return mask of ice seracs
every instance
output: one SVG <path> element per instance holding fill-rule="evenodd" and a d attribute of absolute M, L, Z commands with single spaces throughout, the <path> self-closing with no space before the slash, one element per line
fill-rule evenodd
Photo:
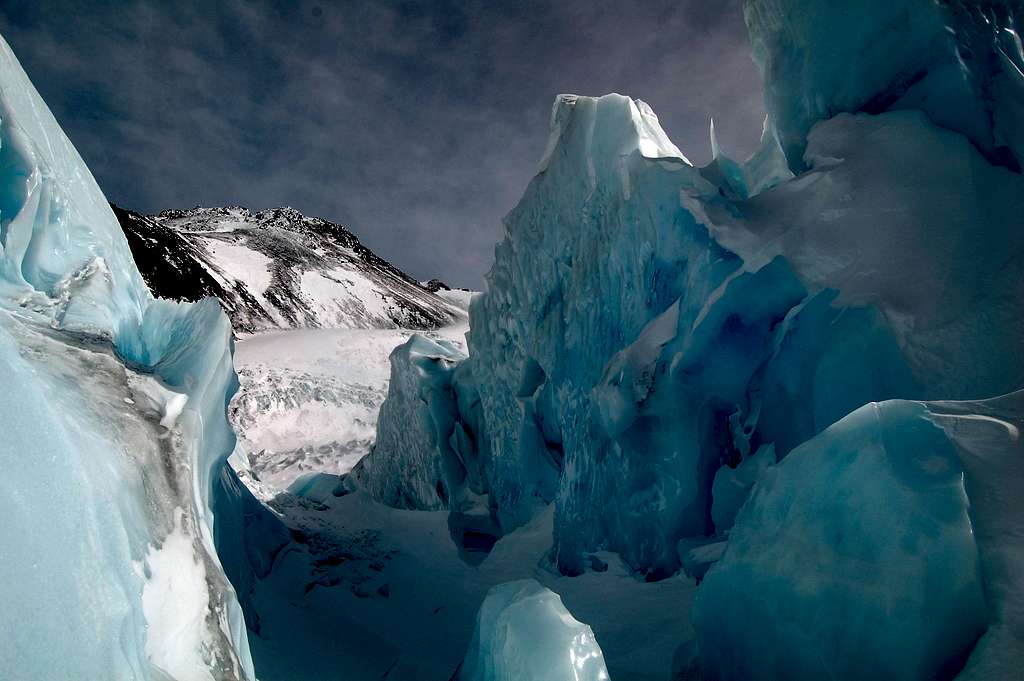
<path fill-rule="evenodd" d="M 467 432 L 479 457 L 480 492 L 486 494 L 493 519 L 505 532 L 522 524 L 548 503 L 555 502 L 554 558 L 567 574 L 583 571 L 585 552 L 601 548 L 619 551 L 634 568 L 657 578 L 679 570 L 678 540 L 728 530 L 714 524 L 712 490 L 716 470 L 735 467 L 768 443 L 778 457 L 866 401 L 918 393 L 889 321 L 874 308 L 835 306 L 836 291 L 804 283 L 784 256 L 748 263 L 714 239 L 712 215 L 788 187 L 777 144 L 767 128 L 764 147 L 748 164 L 733 164 L 720 154 L 710 169 L 695 169 L 679 157 L 648 157 L 640 147 L 657 119 L 633 115 L 638 105 L 628 98 L 612 95 L 602 98 L 560 98 L 554 118 L 554 151 L 506 222 L 507 238 L 498 246 L 487 292 L 475 298 L 470 308 L 469 355 L 459 372 L 470 373 L 482 417 Z M 383 417 L 378 428 L 402 428 Z"/>
<path fill-rule="evenodd" d="M 760 149 L 744 163 L 729 159 L 712 136 L 713 163 L 696 169 L 668 145 L 644 106 L 625 97 L 559 96 L 553 110 L 550 143 L 538 173 L 507 221 L 485 292 L 470 305 L 469 355 L 453 371 L 444 423 L 462 425 L 490 516 L 504 534 L 553 507 L 550 560 L 562 574 L 583 574 L 591 551 L 611 550 L 647 580 L 708 570 L 698 602 L 699 663 L 706 678 L 861 678 L 981 677 L 1022 657 L 1014 640 L 1021 598 L 1008 568 L 1020 544 L 1015 511 L 994 509 L 1018 487 L 1015 391 L 1024 386 L 1024 253 L 1019 142 L 1024 85 L 1016 3 L 904 2 L 843 6 L 800 0 L 752 0 L 745 5 L 756 58 L 764 70 L 768 113 Z M 423 481 L 410 469 L 382 495 L 373 473 L 379 451 L 368 456 L 360 483 L 391 504 Z M 761 594 L 773 603 L 754 632 L 741 614 Z M 966 432 L 985 456 L 972 455 L 957 439 Z M 447 451 L 439 446 L 426 470 L 437 471 Z M 378 428 L 400 428 L 400 419 L 382 418 Z M 883 511 L 885 498 L 900 507 L 894 518 Z M 432 376 L 419 376 L 417 390 L 428 390 Z M 480 404 L 471 419 L 461 404 Z"/>
<path fill-rule="evenodd" d="M 214 301 L 190 305 L 153 299 L 135 265 L 121 229 L 92 176 L 29 81 L 5 42 L 0 43 L 0 366 L 5 381 L 0 400 L 4 421 L 0 458 L 4 469 L 0 508 L 5 519 L 0 542 L 4 611 L 0 619 L 0 676 L 23 679 L 254 679 L 242 613 L 216 553 L 212 508 L 234 439 L 224 408 L 236 384 L 231 362 L 231 326 Z"/>

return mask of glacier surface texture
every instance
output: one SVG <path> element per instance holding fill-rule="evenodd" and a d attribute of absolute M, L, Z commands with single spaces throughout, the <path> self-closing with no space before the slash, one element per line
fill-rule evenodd
<path fill-rule="evenodd" d="M 548 148 L 520 203 L 508 214 L 485 292 L 471 302 L 467 355 L 452 343 L 414 335 L 392 353 L 390 392 L 380 410 L 375 448 L 345 477 L 299 477 L 285 501 L 317 497 L 443 512 L 393 515 L 415 526 L 446 515 L 459 569 L 501 556 L 503 535 L 519 530 L 540 546 L 529 565 L 583 583 L 615 553 L 635 577 L 670 585 L 682 571 L 700 580 L 691 614 L 696 638 L 677 652 L 677 679 L 1011 679 L 1024 667 L 1024 346 L 1024 71 L 1019 0 L 867 0 L 855 5 L 816 0 L 746 0 L 744 8 L 755 58 L 763 72 L 768 113 L 759 150 L 743 163 L 727 157 L 711 129 L 712 163 L 696 168 L 670 140 L 647 104 L 621 95 L 556 97 Z M 255 679 L 245 627 L 261 630 L 255 600 L 290 532 L 224 465 L 237 444 L 225 412 L 236 387 L 229 321 L 213 299 L 187 305 L 153 298 L 97 185 L 7 47 L 0 42 L 0 371 L 3 375 L 0 504 L 1 677 L 35 679 Z M 591 629 L 572 618 L 557 595 L 531 581 L 496 586 L 484 600 L 459 676 L 464 679 L 606 679 L 604 659 Z"/>
<path fill-rule="evenodd" d="M 27 78 L 7 44 L 0 39 L 0 371 L 5 379 L 0 404 L 4 418 L 0 457 L 5 473 L 0 484 L 0 580 L 4 602 L 0 628 L 0 677 L 15 679 L 150 679 L 186 681 L 254 678 L 242 613 L 215 550 L 212 505 L 235 439 L 226 418 L 226 405 L 237 384 L 231 361 L 231 328 L 214 299 L 187 305 L 154 299 L 141 278 L 116 220 L 94 179 Z"/>
<path fill-rule="evenodd" d="M 1024 388 L 1024 179 L 1021 175 L 1024 75 L 1017 2 L 874 1 L 853 6 L 807 0 L 747 0 L 745 13 L 756 59 L 764 74 L 768 113 L 760 149 L 744 163 L 727 158 L 711 131 L 714 161 L 697 169 L 668 138 L 647 104 L 618 95 L 557 97 L 552 113 L 550 143 L 537 175 L 508 217 L 485 293 L 472 301 L 466 360 L 411 345 L 393 356 L 394 385 L 380 416 L 377 444 L 348 481 L 393 506 L 489 513 L 495 537 L 522 526 L 551 504 L 555 517 L 548 562 L 566 576 L 588 571 L 594 551 L 615 551 L 640 575 L 654 581 L 687 570 L 704 577 L 694 614 L 704 678 L 999 678 L 1024 661 L 1019 572 L 1024 524 L 1010 499 L 1021 495 L 1018 389 Z M 431 435 L 413 449 L 401 440 L 412 424 Z"/>

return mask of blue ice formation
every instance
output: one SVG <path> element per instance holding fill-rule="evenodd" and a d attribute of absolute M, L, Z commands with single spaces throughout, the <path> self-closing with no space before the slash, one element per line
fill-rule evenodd
<path fill-rule="evenodd" d="M 1024 387 L 1024 181 L 1020 172 L 1024 119 L 1024 64 L 1017 26 L 1019 3 L 904 0 L 851 5 L 800 0 L 750 0 L 744 5 L 756 57 L 764 73 L 768 113 L 760 149 L 743 164 L 726 157 L 712 133 L 713 162 L 695 169 L 667 138 L 647 105 L 615 94 L 597 98 L 562 95 L 554 103 L 551 140 L 538 173 L 506 221 L 485 292 L 470 309 L 469 357 L 446 371 L 453 411 L 434 422 L 465 425 L 477 497 L 503 532 L 523 524 L 543 506 L 554 505 L 553 561 L 565 575 L 583 572 L 587 551 L 612 550 L 648 579 L 709 568 L 696 620 L 706 678 L 859 677 L 868 669 L 878 678 L 952 677 L 965 662 L 961 678 L 1003 678 L 1022 661 L 1021 512 L 1005 501 L 1023 494 L 1016 390 Z M 754 632 L 739 614 L 758 593 L 771 604 Z M 381 414 L 379 442 L 411 420 L 408 408 Z M 373 488 L 375 456 L 402 460 L 402 451 L 379 444 L 364 465 L 362 484 Z M 408 483 L 392 479 L 390 504 L 403 495 Z M 863 646 L 862 659 L 851 659 L 843 645 Z M 436 462 L 425 480 L 443 479 Z"/>
<path fill-rule="evenodd" d="M 391 372 L 388 396 L 381 408 L 377 438 L 372 452 L 357 464 L 345 482 L 345 488 L 361 487 L 379 501 L 398 508 L 428 510 L 449 509 L 449 529 L 462 557 L 469 562 L 479 563 L 503 531 L 494 518 L 484 466 L 488 460 L 487 440 L 479 437 L 483 427 L 483 414 L 471 363 L 465 362 L 465 355 L 446 340 L 435 341 L 415 334 L 390 354 Z M 302 484 L 320 484 L 311 478 Z"/>
<path fill-rule="evenodd" d="M 471 400 L 480 407 L 469 433 L 480 483 L 474 488 L 504 532 L 521 525 L 547 504 L 555 502 L 554 559 L 563 573 L 580 573 L 587 550 L 617 550 L 634 569 L 656 578 L 679 569 L 679 539 L 726 532 L 753 481 L 726 486 L 727 473 L 770 444 L 776 460 L 866 402 L 888 399 L 974 399 L 1011 392 L 1024 384 L 1024 264 L 1024 232 L 1017 228 L 1024 206 L 1024 183 L 1015 166 L 1020 49 L 1009 9 L 927 2 L 877 3 L 877 12 L 802 0 L 747 3 L 754 52 L 765 73 L 769 112 L 760 149 L 743 164 L 727 158 L 712 133 L 713 162 L 695 169 L 667 138 L 649 106 L 616 94 L 594 99 L 563 94 L 554 104 L 550 142 L 538 173 L 511 214 L 484 293 L 471 304 L 469 356 L 453 373 L 452 390 L 463 372 L 472 378 Z M 395 412 L 381 414 L 379 442 L 409 420 Z M 984 115 L 967 106 L 944 110 L 938 91 L 978 103 Z M 890 29 L 908 42 L 887 59 Z M 715 477 L 730 500 L 715 511 Z M 408 486 L 392 480 L 390 504 Z M 379 444 L 373 456 L 401 455 Z M 463 422 L 458 408 L 442 421 Z M 850 80 L 845 68 L 868 75 Z"/>
<path fill-rule="evenodd" d="M 457 675 L 458 681 L 607 681 L 609 677 L 602 652 L 590 627 L 576 620 L 564 606 L 559 596 L 532 579 L 502 583 L 489 591 L 477 615 L 476 627 L 465 658 Z"/>
<path fill-rule="evenodd" d="M 381 453 L 360 461 L 353 474 L 374 497 L 389 505 L 401 508 L 432 510 L 451 507 L 450 498 L 464 489 L 468 472 L 464 463 L 471 454 L 463 451 L 458 414 L 458 396 L 453 387 L 454 375 L 465 355 L 445 340 L 435 341 L 414 333 L 407 342 L 397 347 L 390 356 L 391 370 L 388 396 L 381 408 L 380 419 L 402 426 L 380 430 L 374 447 Z"/>
<path fill-rule="evenodd" d="M 4 607 L 0 622 L 0 677 L 24 679 L 253 679 L 242 613 L 215 551 L 212 505 L 234 437 L 226 417 L 226 405 L 237 384 L 231 360 L 231 327 L 214 300 L 188 305 L 153 299 L 137 270 L 117 222 L 94 179 L 27 78 L 7 44 L 0 39 L 0 372 L 4 377 L 0 408 L 5 416 L 0 454 L 5 474 L 0 482 L 0 570 Z"/>
<path fill-rule="evenodd" d="M 763 474 L 733 528 L 723 558 L 708 572 L 698 593 L 693 612 L 706 679 L 914 679 L 939 678 L 963 661 L 988 624 L 979 556 L 963 482 L 964 471 L 955 442 L 922 402 L 890 401 L 866 404 L 791 452 L 786 459 Z"/>
<path fill-rule="evenodd" d="M 793 169 L 803 169 L 803 156 L 808 134 L 815 124 L 843 112 L 863 112 L 874 115 L 887 111 L 919 110 L 936 126 L 963 134 L 988 160 L 1019 170 L 1024 160 L 1024 57 L 1020 37 L 1021 4 L 1015 0 L 988 2 L 965 0 L 863 0 L 854 5 L 813 0 L 746 0 L 744 10 L 754 55 L 764 75 L 766 103 L 777 135 Z"/>
<path fill-rule="evenodd" d="M 507 237 L 498 247 L 488 289 L 471 305 L 470 356 L 454 373 L 472 375 L 472 394 L 481 415 L 469 429 L 486 502 L 502 531 L 521 525 L 543 506 L 556 501 L 554 558 L 564 573 L 582 572 L 584 553 L 601 548 L 617 551 L 635 568 L 657 578 L 679 569 L 678 540 L 727 530 L 731 513 L 714 520 L 712 486 L 720 467 L 734 468 L 767 444 L 780 456 L 866 401 L 927 393 L 905 358 L 891 322 L 873 305 L 836 305 L 837 291 L 803 275 L 782 254 L 753 266 L 713 238 L 719 210 L 741 225 L 745 205 L 792 185 L 791 175 L 769 126 L 762 149 L 746 164 L 735 164 L 720 153 L 709 168 L 694 169 L 665 138 L 648 106 L 613 94 L 599 99 L 563 96 L 555 104 L 550 152 L 521 202 L 506 219 Z M 405 429 L 410 417 L 382 411 L 377 448 L 365 464 L 389 451 L 388 432 Z M 451 420 L 470 421 L 461 411 Z"/>

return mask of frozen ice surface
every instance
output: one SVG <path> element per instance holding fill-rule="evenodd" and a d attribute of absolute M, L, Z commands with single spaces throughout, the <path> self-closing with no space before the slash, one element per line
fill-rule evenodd
<path fill-rule="evenodd" d="M 918 111 L 897 111 L 876 116 L 841 114 L 812 128 L 805 156 L 809 170 L 797 178 L 745 201 L 697 206 L 717 241 L 743 257 L 745 269 L 755 270 L 782 256 L 804 284 L 813 289 L 833 289 L 840 293 L 834 305 L 874 307 L 883 313 L 925 397 L 971 399 L 1007 393 L 1024 384 L 1024 356 L 1017 341 L 1024 333 L 1024 266 L 1024 233 L 1017 227 L 1024 208 L 1024 178 L 1019 174 L 991 164 L 961 135 L 937 127 Z"/>
<path fill-rule="evenodd" d="M 893 401 L 865 405 L 792 452 L 782 463 L 765 471 L 738 517 L 723 558 L 709 571 L 694 603 L 694 617 L 706 679 L 768 679 L 951 678 L 968 660 L 963 678 L 1011 678 L 1022 657 L 1020 641 L 1022 602 L 1018 570 L 1009 567 L 1021 558 L 1021 514 L 1006 491 L 1020 484 L 1024 460 L 1019 431 L 1024 415 L 1024 396 L 1020 393 L 984 402 L 928 403 Z"/>
<path fill-rule="evenodd" d="M 531 578 L 498 585 L 489 591 L 478 613 L 476 628 L 465 659 L 458 675 L 459 681 L 607 681 L 609 677 L 602 652 L 590 627 L 578 621 L 568 612 L 559 596 Z"/>
<path fill-rule="evenodd" d="M 0 285 L 4 299 L 47 316 L 56 327 L 113 336 L 141 323 L 142 313 L 150 297 L 110 208 L 87 168 L 28 79 L 6 42 L 0 42 L 0 82 L 4 85 L 0 101 L 0 165 L 5 179 L 0 195 L 3 249 L 0 253 Z"/>
<path fill-rule="evenodd" d="M 1020 437 L 1024 422 L 1024 390 L 999 398 L 974 402 L 931 402 L 927 404 L 932 420 L 942 427 L 957 449 L 965 476 L 965 487 L 971 506 L 970 512 L 975 540 L 978 545 L 990 627 L 975 647 L 957 681 L 975 681 L 983 679 L 1007 679 L 1019 674 L 1024 656 L 1024 560 L 1024 506 L 1019 502 L 1024 488 L 1024 440 Z"/>
<path fill-rule="evenodd" d="M 736 514 L 745 502 L 750 490 L 763 473 L 766 468 L 777 463 L 773 445 L 769 444 L 762 446 L 748 457 L 743 458 L 735 467 L 722 466 L 715 475 L 711 490 L 712 500 L 711 515 L 715 528 L 727 529 L 732 527 Z"/>
<path fill-rule="evenodd" d="M 5 381 L 0 403 L 4 419 L 0 453 L 3 475 L 0 511 L 5 519 L 0 532 L 0 569 L 4 606 L 0 621 L 0 676 L 47 681 L 62 679 L 249 679 L 253 677 L 242 613 L 214 550 L 212 504 L 218 477 L 235 439 L 226 418 L 226 403 L 237 385 L 231 363 L 231 328 L 214 300 L 187 306 L 152 298 L 136 268 L 121 229 L 92 176 L 25 75 L 8 46 L 0 40 L 0 363 Z"/>
<path fill-rule="evenodd" d="M 866 0 L 856 4 L 819 2 L 815 0 L 749 0 L 743 5 L 755 59 L 763 71 L 767 109 L 793 168 L 801 168 L 807 133 L 816 123 L 843 112 L 879 113 L 896 110 L 920 110 L 938 126 L 962 133 L 990 159 L 1018 169 L 1024 161 L 1024 58 L 1020 38 L 1021 7 L 1017 2 L 978 3 L 967 0 L 936 2 L 929 0 Z"/>

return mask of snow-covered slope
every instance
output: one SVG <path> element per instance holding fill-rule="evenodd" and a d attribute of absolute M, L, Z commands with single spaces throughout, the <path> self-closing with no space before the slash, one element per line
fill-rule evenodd
<path fill-rule="evenodd" d="M 414 332 L 406 329 L 300 329 L 288 331 L 268 332 L 240 339 L 236 344 L 235 362 L 241 385 L 228 411 L 245 459 L 243 478 L 257 483 L 252 488 L 266 499 L 286 489 L 300 475 L 311 472 L 346 473 L 368 452 L 374 441 L 379 410 L 388 390 L 390 372 L 389 355 Z M 464 346 L 465 319 L 460 323 L 422 334 Z"/>
<path fill-rule="evenodd" d="M 174 210 L 150 218 L 113 206 L 149 288 L 166 298 L 193 300 L 212 295 L 220 300 L 240 340 L 235 358 L 241 384 L 229 411 L 248 470 L 241 471 L 259 494 L 272 495 L 286 488 L 297 476 L 310 471 L 344 473 L 367 452 L 374 438 L 377 412 L 388 387 L 388 354 L 414 330 L 436 330 L 462 338 L 471 292 L 451 288 L 436 279 L 423 286 L 365 248 L 344 227 L 285 208 L 254 213 L 239 207 Z"/>
<path fill-rule="evenodd" d="M 291 208 L 277 208 L 254 213 L 243 207 L 203 208 L 164 211 L 155 217 L 113 207 L 148 285 L 157 296 L 194 301 L 209 294 L 219 298 L 237 333 L 290 328 L 393 328 L 430 329 L 450 323 L 459 315 L 456 308 L 366 248 L 344 227 L 319 218 L 306 216 Z"/>

